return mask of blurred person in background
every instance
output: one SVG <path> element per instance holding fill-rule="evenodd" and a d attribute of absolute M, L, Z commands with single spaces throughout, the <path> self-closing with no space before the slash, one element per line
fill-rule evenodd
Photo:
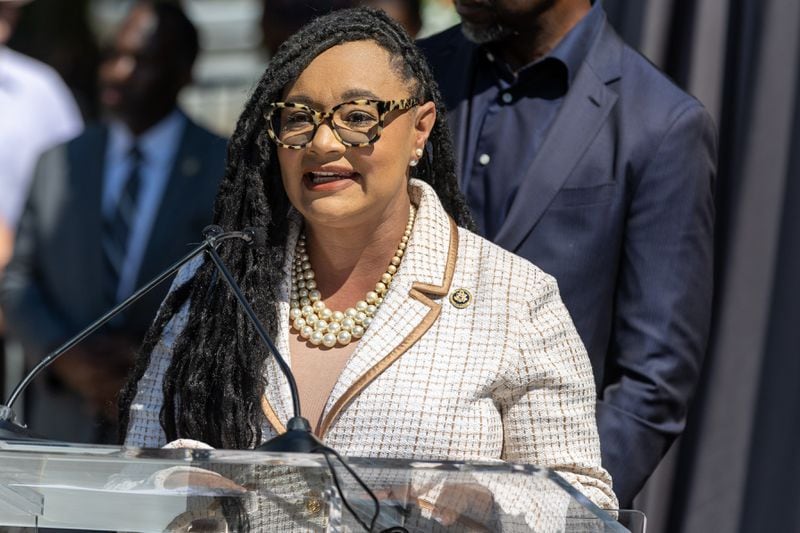
<path fill-rule="evenodd" d="M 354 6 L 357 0 L 305 0 L 301 2 L 294 0 L 263 0 L 263 8 L 261 20 L 261 26 L 264 46 L 270 57 L 274 55 L 280 45 L 290 36 L 303 26 L 314 18 L 335 10 Z"/>
<path fill-rule="evenodd" d="M 30 1 L 0 0 L 0 279 L 11 255 L 13 246 L 13 234 L 27 194 L 36 160 L 44 151 L 77 135 L 83 129 L 83 121 L 77 106 L 64 82 L 52 68 L 32 58 L 10 49 L 7 44 L 12 37 L 19 21 L 21 8 Z M 5 325 L 3 315 L 0 311 L 0 385 L 5 369 L 3 352 Z"/>
<path fill-rule="evenodd" d="M 621 40 L 608 23 L 600 1 L 580 0 L 455 0 L 463 24 L 421 42 L 443 93 L 456 148 L 461 185 L 482 235 L 534 263 L 557 279 L 561 293 L 592 360 L 598 395 L 597 413 L 604 467 L 611 473 L 620 504 L 629 506 L 685 424 L 689 402 L 695 391 L 708 338 L 711 312 L 713 232 L 713 184 L 716 171 L 716 132 L 707 110 Z"/>
<path fill-rule="evenodd" d="M 198 32 L 176 3 L 138 1 L 126 17 L 105 54 L 99 75 L 101 103 L 108 120 L 90 127 L 80 136 L 45 153 L 39 162 L 26 209 L 20 222 L 14 255 L 0 284 L 0 301 L 6 314 L 9 332 L 22 341 L 32 365 L 184 254 L 190 243 L 200 241 L 203 227 L 210 221 L 213 201 L 225 161 L 225 141 L 193 123 L 176 105 L 178 93 L 191 81 L 192 67 L 198 52 Z M 51 438 L 79 442 L 108 443 L 116 440 L 116 397 L 142 337 L 166 291 L 153 291 L 99 332 L 64 356 L 38 381 L 29 397 L 27 423 L 37 432 Z"/>
<path fill-rule="evenodd" d="M 45 63 L 55 69 L 70 89 L 83 115 L 85 122 L 98 119 L 97 75 L 100 59 L 100 52 L 97 39 L 89 21 L 90 0 L 37 0 L 24 5 L 20 10 L 17 28 L 8 43 L 9 47 Z"/>
<path fill-rule="evenodd" d="M 360 5 L 381 9 L 400 24 L 412 38 L 416 37 L 422 27 L 421 0 L 361 0 Z"/>

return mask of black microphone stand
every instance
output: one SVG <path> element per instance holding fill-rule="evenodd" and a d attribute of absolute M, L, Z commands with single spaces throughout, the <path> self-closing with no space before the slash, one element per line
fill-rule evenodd
<path fill-rule="evenodd" d="M 212 250 L 216 256 L 216 246 L 223 241 L 234 238 L 242 239 L 249 243 L 253 241 L 255 237 L 254 230 L 237 231 L 224 233 L 219 226 L 208 226 L 204 231 L 204 241 L 162 273 L 114 307 L 62 345 L 42 359 L 17 385 L 11 393 L 4 405 L 0 405 L 0 440 L 13 441 L 30 441 L 45 442 L 49 440 L 31 431 L 25 426 L 18 423 L 17 418 L 13 410 L 13 405 L 31 382 L 57 359 L 95 332 L 110 320 L 159 284 L 168 278 L 203 251 Z"/>
<path fill-rule="evenodd" d="M 172 275 L 202 252 L 206 252 L 224 279 L 258 334 L 269 349 L 290 387 L 293 405 L 293 417 L 287 422 L 286 432 L 254 448 L 259 451 L 290 453 L 323 453 L 329 466 L 336 486 L 340 492 L 345 506 L 366 530 L 372 531 L 380 510 L 380 503 L 371 490 L 350 466 L 332 449 L 327 446 L 312 433 L 310 423 L 301 416 L 301 407 L 295 379 L 291 371 L 230 272 L 217 252 L 218 244 L 230 239 L 240 239 L 251 245 L 263 235 L 253 228 L 246 228 L 242 231 L 224 232 L 220 226 L 212 225 L 203 230 L 204 241 L 162 273 L 110 310 L 39 362 L 12 391 L 5 405 L 0 405 L 0 440 L 26 442 L 51 442 L 35 434 L 16 421 L 13 404 L 35 377 L 65 353 L 92 334 L 139 298 Z M 376 509 L 369 526 L 363 521 L 349 504 L 340 487 L 337 474 L 330 461 L 329 454 L 334 455 L 374 501 Z"/>
<path fill-rule="evenodd" d="M 209 247 L 207 251 L 212 260 L 220 272 L 253 326 L 260 337 L 268 347 L 289 384 L 292 398 L 294 415 L 287 423 L 285 433 L 279 435 L 255 448 L 260 451 L 279 452 L 314 453 L 321 451 L 326 446 L 312 433 L 309 421 L 302 417 L 298 391 L 295 379 L 291 371 L 249 303 L 242 293 L 238 285 L 230 272 L 219 256 L 214 247 Z"/>

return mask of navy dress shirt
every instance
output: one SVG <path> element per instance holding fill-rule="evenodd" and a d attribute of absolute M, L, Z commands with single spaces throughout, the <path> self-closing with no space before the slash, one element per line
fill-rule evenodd
<path fill-rule="evenodd" d="M 463 148 L 461 188 L 465 193 L 480 233 L 492 241 L 503 223 L 520 184 L 560 109 L 568 89 L 604 21 L 603 13 L 599 2 L 595 2 L 591 10 L 559 43 L 548 55 L 514 72 L 493 53 L 490 46 L 480 48 L 472 83 L 472 106 L 466 144 Z M 525 132 L 522 138 L 518 132 Z"/>

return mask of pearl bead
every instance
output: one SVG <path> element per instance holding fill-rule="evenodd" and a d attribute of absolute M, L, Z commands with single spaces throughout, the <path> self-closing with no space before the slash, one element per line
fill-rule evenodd
<path fill-rule="evenodd" d="M 336 336 L 332 333 L 328 333 L 324 335 L 322 340 L 322 344 L 327 347 L 332 347 L 336 344 L 337 340 Z"/>
<path fill-rule="evenodd" d="M 296 245 L 290 299 L 290 321 L 293 329 L 313 345 L 331 347 L 337 345 L 346 346 L 354 339 L 359 339 L 364 335 L 378 309 L 382 303 L 404 254 L 413 227 L 417 209 L 412 205 L 409 210 L 408 222 L 401 240 L 386 270 L 381 276 L 373 291 L 368 291 L 364 299 L 357 302 L 354 307 L 346 308 L 344 312 L 329 309 L 322 299 L 307 252 L 305 235 L 300 236 Z"/>
<path fill-rule="evenodd" d="M 352 338 L 351 333 L 345 330 L 341 330 L 337 335 L 337 341 L 342 345 L 346 345 L 350 343 Z"/>

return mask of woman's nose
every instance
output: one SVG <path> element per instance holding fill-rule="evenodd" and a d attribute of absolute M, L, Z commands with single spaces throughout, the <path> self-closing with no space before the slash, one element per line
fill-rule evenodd
<path fill-rule="evenodd" d="M 347 148 L 337 137 L 328 121 L 326 121 L 319 125 L 311 140 L 309 147 L 311 151 L 319 154 L 330 153 L 343 153 Z"/>

